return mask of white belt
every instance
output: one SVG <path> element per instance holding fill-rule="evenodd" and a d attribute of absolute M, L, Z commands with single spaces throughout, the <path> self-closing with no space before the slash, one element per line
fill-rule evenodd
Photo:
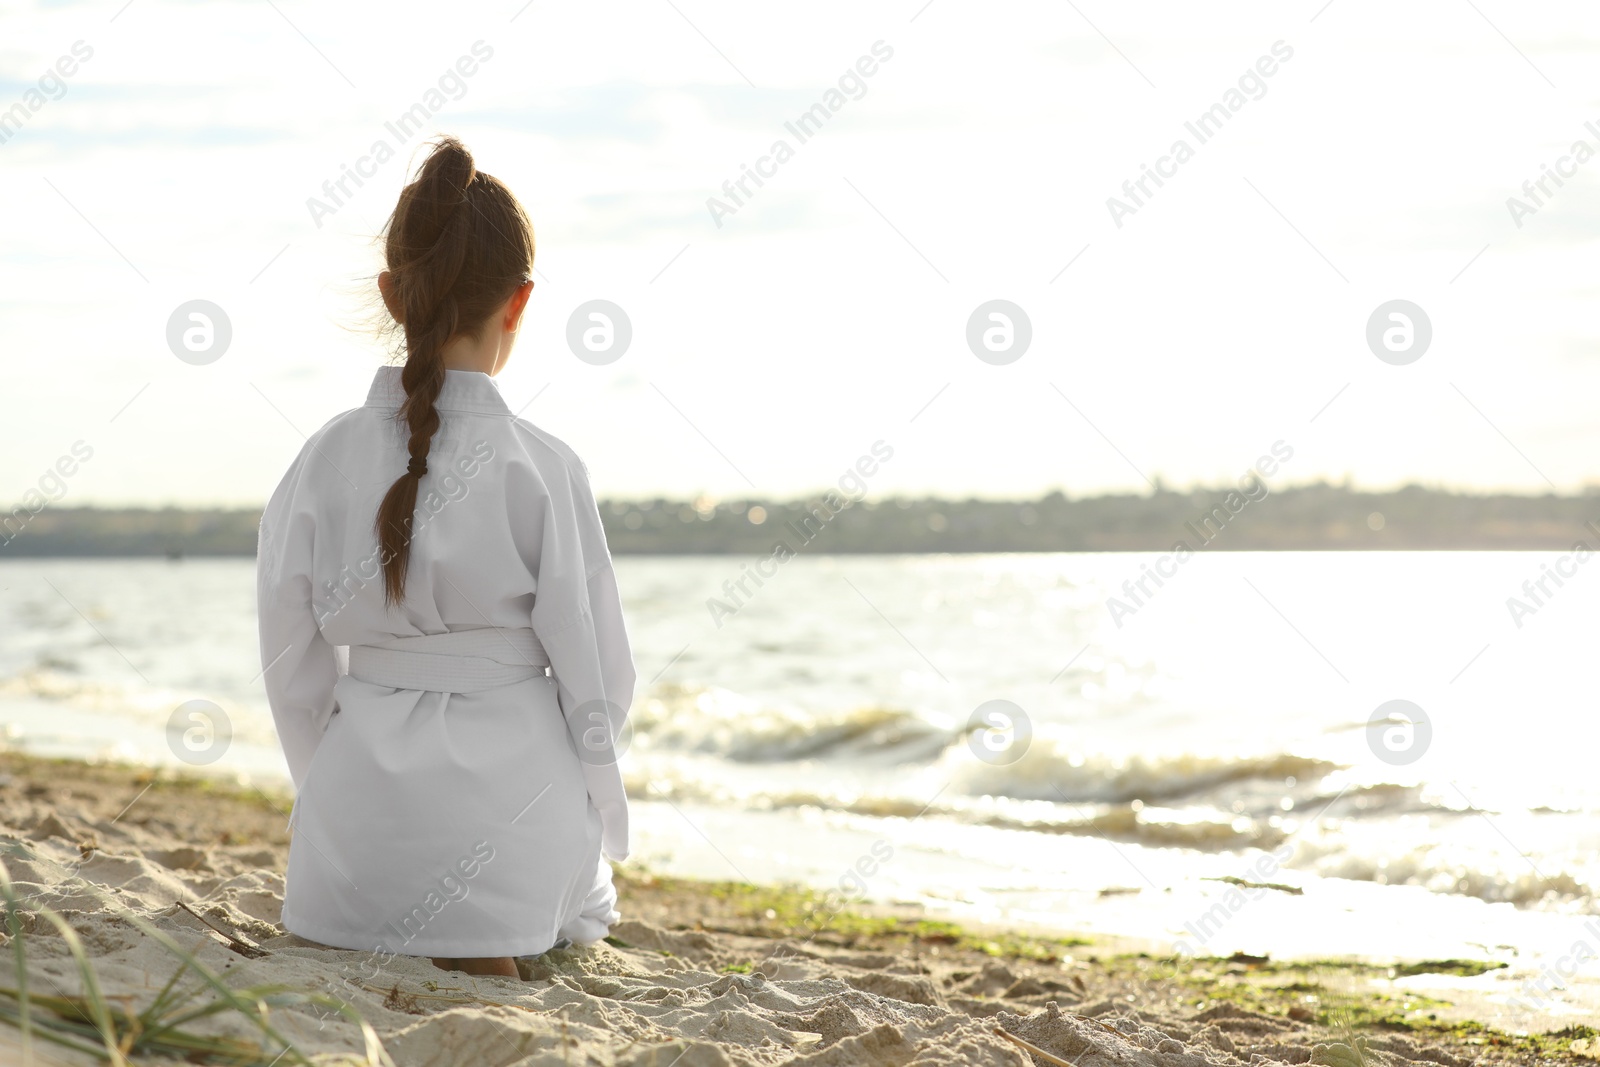
<path fill-rule="evenodd" d="M 532 628 L 487 627 L 428 635 L 392 638 L 373 644 L 349 647 L 349 675 L 362 681 L 391 688 L 432 692 L 462 693 L 502 686 L 544 676 L 550 660 Z"/>

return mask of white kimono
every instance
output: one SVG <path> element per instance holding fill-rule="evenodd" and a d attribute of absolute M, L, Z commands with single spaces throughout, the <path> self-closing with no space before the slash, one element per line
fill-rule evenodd
<path fill-rule="evenodd" d="M 543 952 L 563 937 L 581 943 L 602 938 L 618 917 L 609 864 L 629 852 L 628 808 L 616 757 L 636 678 L 612 563 L 585 467 L 569 446 L 513 414 L 488 374 L 451 370 L 436 405 L 441 417 L 419 488 L 404 601 L 387 609 L 374 523 L 378 503 L 407 464 L 404 426 L 393 418 L 403 394 L 398 367 L 379 369 L 364 406 L 339 415 L 309 438 L 262 514 L 257 565 L 259 628 L 265 687 L 297 795 L 282 922 L 291 933 L 334 947 L 445 957 L 515 956 Z"/>

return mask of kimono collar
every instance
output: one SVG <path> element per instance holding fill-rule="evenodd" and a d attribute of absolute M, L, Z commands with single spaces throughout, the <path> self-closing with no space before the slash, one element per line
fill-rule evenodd
<path fill-rule="evenodd" d="M 493 378 L 482 372 L 446 369 L 445 381 L 435 405 L 438 410 L 453 410 L 507 416 L 512 414 Z M 377 370 L 366 401 L 366 406 L 392 411 L 398 408 L 405 395 L 401 379 L 402 367 L 384 366 Z"/>

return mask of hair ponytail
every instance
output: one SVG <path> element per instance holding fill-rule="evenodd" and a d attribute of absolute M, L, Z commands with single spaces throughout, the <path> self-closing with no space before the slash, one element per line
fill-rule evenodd
<path fill-rule="evenodd" d="M 403 600 L 418 492 L 434 436 L 441 423 L 435 404 L 447 378 L 442 351 L 457 336 L 481 337 L 489 318 L 530 275 L 534 253 L 533 230 L 520 204 L 500 181 L 476 169 L 472 156 L 458 140 L 446 136 L 437 141 L 414 180 L 404 188 L 386 227 L 385 257 L 391 277 L 391 306 L 397 306 L 407 357 L 400 377 L 406 395 L 394 417 L 407 426 L 408 466 L 389 489 L 377 511 L 375 526 L 382 561 L 386 605 Z"/>

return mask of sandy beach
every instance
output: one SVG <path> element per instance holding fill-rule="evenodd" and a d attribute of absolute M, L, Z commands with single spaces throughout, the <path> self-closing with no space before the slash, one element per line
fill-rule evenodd
<path fill-rule="evenodd" d="M 905 908 L 841 908 L 821 895 L 798 889 L 670 880 L 624 866 L 619 872 L 623 917 L 608 941 L 523 961 L 523 981 L 442 972 L 423 959 L 328 949 L 287 934 L 279 925 L 289 798 L 234 784 L 138 769 L 2 755 L 0 763 L 0 850 L 13 886 L 34 1020 L 33 1057 L 39 1064 L 104 1061 L 42 1039 L 37 1026 L 70 1019 L 88 980 L 48 908 L 74 932 L 119 1031 L 159 999 L 186 951 L 225 987 L 265 1001 L 266 1029 L 239 1011 L 205 1013 L 170 1032 L 235 1041 L 232 1063 L 393 1063 L 400 1066 L 572 1064 L 704 1067 L 728 1064 L 1012 1065 L 1070 1063 L 1078 1067 L 1273 1064 L 1541 1064 L 1592 1062 L 1594 1033 L 1580 1026 L 1556 1034 L 1510 1035 L 1479 1026 L 1450 1004 L 1392 986 L 1393 968 L 1350 961 L 1285 964 L 1262 958 L 1162 960 L 1101 939 L 1048 938 L 953 926 Z M 0 1000 L 0 1062 L 23 1063 L 17 1016 L 16 938 L 8 938 Z M 203 1006 L 220 995 L 191 966 L 173 986 Z M 129 1062 L 164 1062 L 135 1044 Z"/>

